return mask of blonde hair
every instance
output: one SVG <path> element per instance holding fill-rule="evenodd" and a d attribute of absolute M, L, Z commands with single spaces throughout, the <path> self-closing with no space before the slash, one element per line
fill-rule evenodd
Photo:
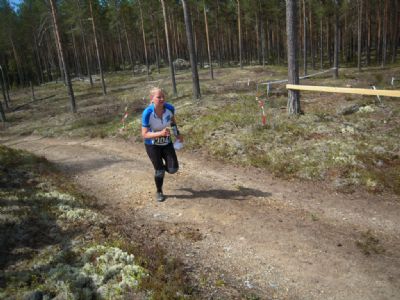
<path fill-rule="evenodd" d="M 152 87 L 150 90 L 149 94 L 150 100 L 151 102 L 154 96 L 157 92 L 161 92 L 164 96 L 164 97 L 166 96 L 165 92 L 162 88 L 158 87 Z"/>

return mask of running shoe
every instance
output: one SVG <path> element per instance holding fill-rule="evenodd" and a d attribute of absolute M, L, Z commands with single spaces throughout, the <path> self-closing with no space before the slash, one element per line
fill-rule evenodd
<path fill-rule="evenodd" d="M 165 199 L 165 197 L 162 192 L 157 192 L 156 195 L 156 200 L 159 202 L 163 202 Z"/>

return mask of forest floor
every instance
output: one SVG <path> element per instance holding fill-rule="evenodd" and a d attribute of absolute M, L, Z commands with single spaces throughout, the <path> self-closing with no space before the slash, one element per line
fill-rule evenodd
<path fill-rule="evenodd" d="M 147 95 L 152 86 L 163 86 L 171 96 L 167 68 L 149 78 L 143 75 L 134 77 L 128 72 L 107 73 L 108 95 L 102 95 L 98 80 L 93 88 L 84 81 L 73 81 L 78 108 L 77 114 L 70 113 L 65 88 L 61 83 L 52 82 L 36 87 L 34 100 L 29 89 L 13 90 L 11 108 L 6 113 L 8 122 L 1 128 L 0 143 L 13 148 L 24 149 L 46 158 L 68 176 L 89 199 L 97 199 L 102 214 L 112 219 L 112 225 L 102 231 L 101 237 L 108 234 L 113 241 L 113 229 L 125 241 L 131 241 L 134 247 L 156 252 L 151 257 L 157 259 L 158 249 L 174 261 L 183 262 L 183 271 L 190 279 L 190 289 L 180 288 L 187 284 L 181 276 L 181 265 L 177 263 L 178 272 L 171 274 L 180 291 L 197 299 L 400 299 L 400 156 L 399 147 L 400 109 L 397 99 L 387 97 L 378 100 L 370 96 L 311 93 L 302 93 L 302 108 L 306 113 L 297 119 L 286 115 L 287 90 L 281 85 L 272 86 L 269 97 L 258 83 L 286 78 L 287 70 L 283 67 L 222 68 L 215 70 L 216 80 L 210 80 L 207 69 L 201 70 L 202 100 L 195 103 L 191 98 L 191 74 L 187 70 L 177 74 L 178 95 L 167 98 L 177 108 L 179 125 L 185 137 L 185 148 L 178 153 L 180 169 L 176 175 L 166 175 L 164 191 L 168 199 L 162 203 L 155 202 L 154 172 L 140 138 L 140 114 L 148 104 Z M 328 73 L 305 80 L 306 84 L 368 88 L 371 84 L 383 89 L 398 89 L 399 85 L 390 84 L 392 77 L 399 73 L 399 65 L 388 68 L 370 68 L 361 72 L 351 68 L 341 69 L 339 81 L 334 81 Z M 259 103 L 255 99 L 256 95 L 266 103 L 267 124 L 262 127 Z M 165 284 L 164 275 L 176 265 L 162 262 L 159 266 L 160 284 Z M 130 114 L 127 120 L 121 119 L 126 111 Z"/>
<path fill-rule="evenodd" d="M 183 150 L 179 151 L 180 171 L 174 175 L 166 175 L 165 186 L 166 202 L 156 203 L 154 196 L 153 169 L 141 143 L 117 138 L 49 138 L 32 136 L 1 137 L 0 143 L 15 148 L 24 149 L 47 158 L 72 179 L 84 192 L 97 198 L 103 213 L 113 220 L 121 234 L 146 246 L 157 244 L 164 248 L 170 256 L 180 258 L 202 299 L 400 299 L 400 200 L 398 196 L 384 193 L 377 195 L 358 190 L 350 194 L 337 193 L 327 184 L 277 179 L 264 170 L 251 167 L 240 167 L 218 161 L 198 152 Z"/>

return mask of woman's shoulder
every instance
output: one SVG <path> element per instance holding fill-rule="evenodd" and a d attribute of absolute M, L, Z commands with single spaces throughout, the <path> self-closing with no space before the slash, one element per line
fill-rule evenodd
<path fill-rule="evenodd" d="M 155 105 L 151 104 L 149 105 L 144 109 L 143 114 L 148 113 L 150 113 L 154 111 L 154 106 Z"/>
<path fill-rule="evenodd" d="M 167 102 L 164 104 L 164 107 L 169 110 L 173 113 L 175 112 L 175 109 L 173 105 Z"/>

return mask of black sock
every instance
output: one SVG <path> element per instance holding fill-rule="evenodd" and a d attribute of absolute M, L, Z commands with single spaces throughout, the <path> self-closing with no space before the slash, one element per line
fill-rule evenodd
<path fill-rule="evenodd" d="M 156 175 L 155 179 L 155 183 L 157 188 L 157 192 L 162 193 L 163 179 L 165 178 L 161 177 L 157 177 Z"/>

